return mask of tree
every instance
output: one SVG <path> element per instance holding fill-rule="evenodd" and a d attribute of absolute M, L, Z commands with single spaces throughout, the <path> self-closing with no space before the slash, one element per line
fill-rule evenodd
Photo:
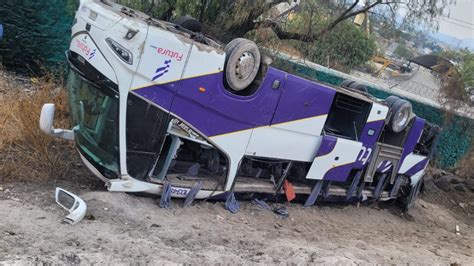
<path fill-rule="evenodd" d="M 410 59 L 414 57 L 413 52 L 407 48 L 404 44 L 399 44 L 401 45 L 398 45 L 394 52 L 394 54 L 401 58 L 408 59 Z"/>
<path fill-rule="evenodd" d="M 345 23 L 359 14 L 377 14 L 402 29 L 410 28 L 414 24 L 418 25 L 422 24 L 436 28 L 436 17 L 441 14 L 448 0 L 368 0 L 364 1 L 358 0 L 335 0 L 331 1 L 313 0 L 301 0 L 298 13 L 299 21 L 290 23 L 270 17 L 260 19 L 263 13 L 283 2 L 289 2 L 284 0 L 263 1 L 247 0 L 191 0 L 187 1 L 181 0 L 165 0 L 154 6 L 156 10 L 166 10 L 167 15 L 171 9 L 174 16 L 185 15 L 190 15 L 195 17 L 205 24 L 206 31 L 224 41 L 237 37 L 241 37 L 255 29 L 265 29 L 269 28 L 276 34 L 277 40 L 283 43 L 291 43 L 294 47 L 295 41 L 306 43 L 306 45 L 296 45 L 300 51 L 304 49 L 304 55 L 318 62 L 322 60 L 321 56 L 329 54 L 321 52 L 324 48 L 329 52 L 341 52 L 329 46 L 342 45 L 342 43 L 336 41 L 334 36 L 324 37 L 329 32 L 338 36 L 354 35 L 358 37 L 362 44 L 368 47 L 367 51 L 363 51 L 362 56 L 357 56 L 354 62 L 358 62 L 360 58 L 367 58 L 366 52 L 371 50 L 372 45 L 367 44 L 368 39 L 364 39 Z M 123 2 L 153 5 L 154 1 L 144 0 L 118 0 Z M 337 55 L 346 56 L 355 55 L 349 49 L 345 49 L 346 53 Z M 360 47 L 349 41 L 343 44 L 351 47 Z M 348 60 L 337 60 L 342 63 Z M 160 18 L 168 17 L 161 14 Z M 400 13 L 405 13 L 402 19 Z"/>
<path fill-rule="evenodd" d="M 468 106 L 472 103 L 467 88 L 474 87 L 474 54 L 467 49 L 462 49 L 460 50 L 452 50 L 444 51 L 438 54 L 442 58 L 438 64 L 433 70 L 439 73 L 441 83 L 440 92 L 438 96 L 439 102 L 447 109 L 461 111 L 469 115 L 474 115 L 474 108 Z"/>
<path fill-rule="evenodd" d="M 302 1 L 301 10 L 306 14 L 312 14 L 306 24 L 298 31 L 289 31 L 284 29 L 281 24 L 274 21 L 268 20 L 260 24 L 260 26 L 271 26 L 275 31 L 280 39 L 297 39 L 303 41 L 310 42 L 314 41 L 332 30 L 341 22 L 354 18 L 357 14 L 376 13 L 380 13 L 391 18 L 392 24 L 406 25 L 421 24 L 432 27 L 437 27 L 437 22 L 436 17 L 440 15 L 443 11 L 449 0 L 366 0 L 364 5 L 360 0 L 349 1 L 345 0 L 324 1 L 312 0 Z M 241 30 L 250 30 L 248 21 L 255 21 L 258 16 L 257 12 L 252 12 L 253 9 L 261 9 L 262 7 L 274 5 L 282 1 L 274 1 L 267 5 L 268 1 L 256 1 L 261 3 L 256 5 L 252 5 L 253 0 L 236 0 L 229 12 L 239 13 L 238 11 L 243 9 L 247 15 L 244 21 L 240 20 L 236 22 L 234 26 L 240 25 Z M 319 11 L 323 9 L 330 12 L 325 16 L 324 23 L 317 28 L 313 27 L 314 15 L 319 15 Z M 401 20 L 400 12 L 406 13 Z"/>
<path fill-rule="evenodd" d="M 67 12 L 66 5 L 63 0 L 37 1 L 33 0 L 22 0 L 20 1 L 0 1 L 0 18 L 2 18 L 5 28 L 4 37 L 0 43 L 0 60 L 4 66 L 15 70 L 32 74 L 37 74 L 41 73 L 44 65 L 55 68 L 64 62 L 64 52 L 67 48 L 69 41 L 69 35 L 72 18 Z"/>

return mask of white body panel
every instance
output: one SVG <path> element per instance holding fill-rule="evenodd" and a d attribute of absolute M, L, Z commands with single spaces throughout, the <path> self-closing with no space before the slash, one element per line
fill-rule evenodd
<path fill-rule="evenodd" d="M 191 51 L 189 58 L 187 62 L 186 68 L 183 74 L 183 79 L 187 79 L 189 78 L 217 73 L 223 71 L 224 67 L 225 57 L 225 53 L 221 50 L 211 49 L 207 47 L 200 43 L 194 42 Z"/>
<path fill-rule="evenodd" d="M 144 45 L 144 58 L 147 59 L 141 61 L 131 88 L 134 88 L 148 86 L 154 83 L 159 84 L 167 83 L 178 80 L 182 78 L 183 73 L 192 44 L 193 43 L 185 43 L 178 39 L 177 36 L 169 32 L 153 27 L 151 27 L 145 44 Z M 157 72 L 160 67 L 164 67 L 167 69 L 163 69 Z M 169 60 L 169 64 L 164 63 Z"/>
<path fill-rule="evenodd" d="M 102 53 L 98 48 L 94 42 L 89 36 L 89 35 L 85 33 L 81 33 L 73 37 L 72 41 L 71 41 L 69 49 L 74 52 L 78 53 L 80 55 L 88 62 L 96 67 L 98 71 L 99 71 L 112 81 L 118 83 L 117 78 L 112 68 L 106 60 Z"/>
<path fill-rule="evenodd" d="M 328 115 L 324 115 L 314 117 L 263 127 L 253 129 L 252 136 L 245 154 L 251 156 L 272 158 L 285 159 L 290 159 L 298 161 L 304 161 L 308 162 L 312 161 L 321 142 L 321 132 Z"/>
<path fill-rule="evenodd" d="M 296 132 L 274 127 L 263 127 L 254 129 L 245 155 L 260 157 L 281 159 L 290 159 L 298 161 L 304 161 L 308 162 L 312 161 L 321 142 L 321 137 L 312 135 L 298 133 Z"/>
<path fill-rule="evenodd" d="M 211 138 L 212 142 L 218 147 L 224 151 L 228 157 L 229 161 L 229 165 L 228 176 L 226 184 L 225 191 L 230 189 L 237 172 L 240 162 L 243 157 L 249 141 L 251 134 L 251 130 L 245 130 L 237 132 L 223 135 L 219 135 Z"/>
<path fill-rule="evenodd" d="M 321 180 L 328 171 L 333 168 L 344 165 L 348 164 L 353 163 L 357 160 L 357 157 L 362 146 L 362 143 L 338 138 L 335 147 L 330 153 L 314 158 L 313 163 L 310 168 L 307 174 L 307 179 Z"/>
<path fill-rule="evenodd" d="M 424 168 L 416 173 L 410 177 L 411 181 L 410 185 L 413 186 L 415 186 L 422 178 L 424 174 L 424 172 L 426 168 L 426 165 L 425 168 Z"/>
<path fill-rule="evenodd" d="M 403 174 L 418 163 L 427 158 L 426 157 L 426 156 L 419 155 L 411 153 L 407 155 L 399 169 L 398 173 Z"/>
<path fill-rule="evenodd" d="M 367 122 L 372 122 L 381 120 L 385 120 L 388 114 L 389 109 L 388 108 L 388 107 L 378 103 L 373 102 L 371 110 L 367 119 Z"/>

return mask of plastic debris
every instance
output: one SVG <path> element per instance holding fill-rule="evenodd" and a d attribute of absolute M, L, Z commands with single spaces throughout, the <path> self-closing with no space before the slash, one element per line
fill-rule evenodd
<path fill-rule="evenodd" d="M 86 203 L 80 198 L 76 195 L 61 188 L 57 187 L 55 191 L 55 202 L 70 213 L 65 217 L 63 221 L 72 225 L 79 223 L 86 215 L 87 207 Z"/>
<path fill-rule="evenodd" d="M 283 186 L 288 203 L 289 202 L 296 198 L 296 196 L 293 185 L 287 180 L 285 178 Z"/>
<path fill-rule="evenodd" d="M 240 203 L 237 201 L 233 192 L 230 192 L 227 197 L 225 204 L 225 208 L 231 212 L 232 213 L 236 213 L 239 211 L 240 207 Z"/>
<path fill-rule="evenodd" d="M 289 217 L 289 213 L 287 209 L 284 207 L 274 207 L 273 210 L 274 213 L 277 214 L 278 217 L 285 219 Z"/>
<path fill-rule="evenodd" d="M 163 189 L 160 200 L 159 204 L 160 208 L 164 208 L 169 209 L 171 208 L 171 185 L 169 182 L 165 182 L 164 186 L 163 184 Z"/>
<path fill-rule="evenodd" d="M 265 202 L 265 200 L 254 199 L 253 198 L 252 203 L 256 205 L 260 208 L 268 210 L 269 210 L 273 209 Z"/>

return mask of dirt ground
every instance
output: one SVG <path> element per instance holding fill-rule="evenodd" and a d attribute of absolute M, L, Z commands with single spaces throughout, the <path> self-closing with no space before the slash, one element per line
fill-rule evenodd
<path fill-rule="evenodd" d="M 49 263 L 58 264 L 123 264 L 174 263 L 199 264 L 203 263 L 262 264 L 290 263 L 353 264 L 368 263 L 395 264 L 474 264 L 474 222 L 471 214 L 431 202 L 446 195 L 421 197 L 407 215 L 391 204 L 363 204 L 358 207 L 353 204 L 335 204 L 323 203 L 310 208 L 304 208 L 299 204 L 287 205 L 290 216 L 283 220 L 270 211 L 261 209 L 249 202 L 241 202 L 241 210 L 236 214 L 231 214 L 223 208 L 223 203 L 199 201 L 189 208 L 182 208 L 182 201 L 174 200 L 170 210 L 159 208 L 155 199 L 139 197 L 122 193 L 105 192 L 101 182 L 86 174 L 63 179 L 40 182 L 3 182 L 0 196 L 0 265 Z M 80 195 L 88 204 L 87 219 L 74 226 L 61 222 L 66 213 L 53 201 L 53 192 L 57 185 Z M 455 234 L 456 224 L 460 229 L 461 236 Z"/>

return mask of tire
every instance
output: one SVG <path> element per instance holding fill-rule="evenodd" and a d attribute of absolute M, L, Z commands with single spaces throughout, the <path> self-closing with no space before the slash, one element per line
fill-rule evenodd
<path fill-rule="evenodd" d="M 234 39 L 230 42 L 224 47 L 224 50 L 226 53 L 227 54 L 231 53 L 232 51 L 239 43 L 247 41 L 247 39 L 243 38 L 237 38 L 235 39 Z M 226 58 L 227 60 L 227 57 Z"/>
<path fill-rule="evenodd" d="M 356 90 L 354 91 L 359 91 L 364 93 L 368 93 L 368 91 L 367 87 L 357 82 L 352 83 L 349 87 L 351 89 Z"/>
<path fill-rule="evenodd" d="M 368 93 L 368 91 L 367 87 L 357 82 L 352 80 L 347 79 L 343 81 L 340 86 L 341 87 L 351 90 L 355 91 L 359 91 L 364 93 Z"/>
<path fill-rule="evenodd" d="M 173 23 L 182 27 L 193 32 L 200 33 L 202 32 L 202 25 L 200 22 L 193 18 L 188 16 L 182 16 L 175 20 Z"/>
<path fill-rule="evenodd" d="M 345 88 L 349 88 L 350 85 L 355 82 L 356 81 L 354 81 L 347 79 L 343 81 L 340 85 L 340 87 Z"/>
<path fill-rule="evenodd" d="M 225 47 L 226 55 L 225 72 L 225 76 L 227 84 L 233 91 L 241 91 L 248 87 L 254 80 L 258 73 L 260 66 L 261 55 L 257 45 L 253 42 L 246 39 L 240 38 L 232 41 Z"/>
<path fill-rule="evenodd" d="M 410 188 L 410 192 L 404 197 L 400 199 L 404 211 L 408 211 L 413 205 L 414 204 L 419 193 L 421 189 L 423 181 L 423 178 L 421 178 L 415 186 Z"/>
<path fill-rule="evenodd" d="M 403 131 L 408 125 L 413 115 L 412 112 L 412 107 L 411 103 L 407 101 L 402 99 L 397 99 L 390 107 L 391 113 L 390 115 L 389 126 L 388 128 L 394 133 L 399 133 Z"/>
<path fill-rule="evenodd" d="M 394 103 L 398 100 L 400 100 L 400 98 L 396 96 L 390 95 L 392 96 L 387 97 L 385 100 L 386 103 L 389 108 L 391 108 L 393 104 Z"/>

